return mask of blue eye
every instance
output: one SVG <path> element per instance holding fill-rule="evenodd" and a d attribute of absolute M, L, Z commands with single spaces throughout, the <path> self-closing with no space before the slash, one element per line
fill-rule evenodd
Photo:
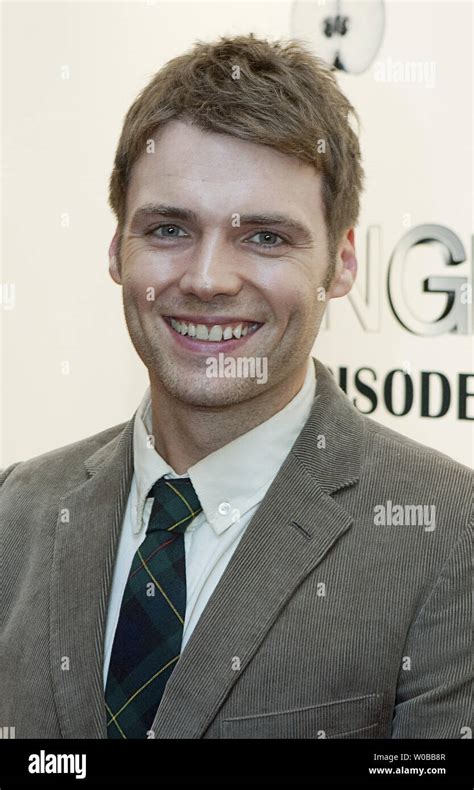
<path fill-rule="evenodd" d="M 149 233 L 151 235 L 155 235 L 161 238 L 166 238 L 173 239 L 182 237 L 175 231 L 181 231 L 184 236 L 188 235 L 180 227 L 174 224 L 170 223 L 163 223 L 150 230 Z M 163 230 L 166 232 L 163 234 L 159 234 L 155 232 L 159 230 Z"/>
<path fill-rule="evenodd" d="M 257 242 L 258 246 L 263 247 L 268 247 L 268 248 L 272 247 L 281 246 L 281 244 L 270 243 L 268 239 L 279 239 L 281 243 L 284 243 L 284 239 L 282 237 L 275 233 L 267 231 L 260 231 L 256 233 L 251 238 L 259 237 L 263 237 L 264 239 L 263 243 Z"/>

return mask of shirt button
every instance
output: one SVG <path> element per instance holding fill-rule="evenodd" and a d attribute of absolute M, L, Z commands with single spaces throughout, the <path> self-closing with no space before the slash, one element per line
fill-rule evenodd
<path fill-rule="evenodd" d="M 228 515 L 231 509 L 231 507 L 230 503 L 226 502 L 221 502 L 218 507 L 218 511 L 220 515 Z"/>

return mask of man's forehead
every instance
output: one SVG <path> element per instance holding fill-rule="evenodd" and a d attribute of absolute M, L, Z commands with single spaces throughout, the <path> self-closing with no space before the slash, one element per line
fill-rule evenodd
<path fill-rule="evenodd" d="M 132 175 L 137 172 L 141 178 L 146 178 L 146 174 L 167 178 L 201 178 L 206 181 L 219 182 L 238 182 L 243 179 L 262 178 L 266 179 L 296 177 L 317 183 L 321 177 L 312 165 L 270 146 L 256 142 L 242 139 L 231 134 L 204 130 L 192 124 L 174 120 L 166 123 L 163 127 L 147 138 L 145 149 L 133 166 Z"/>

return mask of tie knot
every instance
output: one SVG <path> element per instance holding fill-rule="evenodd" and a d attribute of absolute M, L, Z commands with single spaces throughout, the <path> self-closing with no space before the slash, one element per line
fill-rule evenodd
<path fill-rule="evenodd" d="M 175 533 L 179 532 L 184 533 L 191 522 L 202 510 L 199 499 L 189 478 L 182 478 L 166 479 L 162 477 L 151 488 L 148 496 L 154 498 L 153 504 L 148 526 L 147 533 L 157 530 L 164 530 Z"/>

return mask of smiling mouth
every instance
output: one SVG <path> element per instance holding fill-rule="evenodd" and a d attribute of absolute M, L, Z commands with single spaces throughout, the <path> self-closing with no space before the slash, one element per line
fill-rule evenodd
<path fill-rule="evenodd" d="M 238 339 L 254 333 L 264 324 L 257 322 L 242 321 L 217 323 L 195 323 L 176 318 L 172 316 L 163 316 L 164 319 L 177 334 L 190 337 L 200 341 L 219 342 Z"/>

